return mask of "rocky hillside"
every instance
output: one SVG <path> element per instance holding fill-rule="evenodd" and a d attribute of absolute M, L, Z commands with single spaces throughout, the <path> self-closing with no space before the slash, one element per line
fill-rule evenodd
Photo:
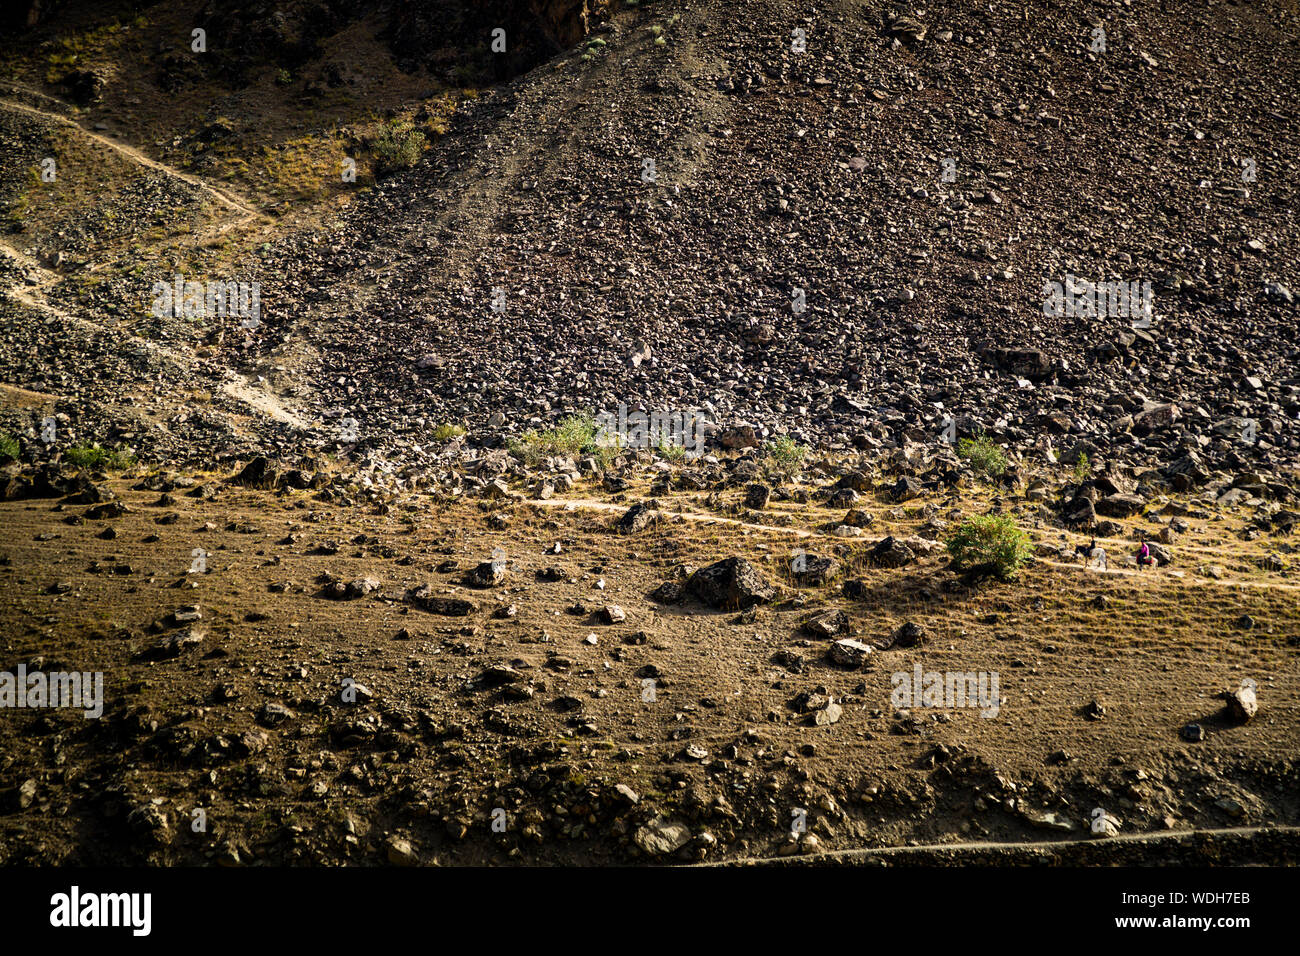
<path fill-rule="evenodd" d="M 1027 454 L 1069 453 L 1166 466 L 1190 454 L 1269 469 L 1295 461 L 1300 400 L 1295 335 L 1295 12 L 1276 2 L 1203 8 L 1140 3 L 1090 8 L 942 3 L 914 13 L 852 2 L 805 6 L 765 0 L 735 23 L 723 4 L 649 3 L 603 13 L 585 4 L 530 5 L 529 56 L 596 24 L 590 39 L 515 79 L 460 100 L 417 164 L 358 191 L 332 187 L 309 221 L 282 218 L 202 268 L 261 281 L 265 318 L 255 336 L 225 336 L 214 363 L 254 379 L 313 429 L 299 437 L 306 447 L 330 444 L 340 417 L 359 421 L 363 448 L 387 458 L 418 457 L 426 430 L 443 421 L 466 425 L 481 444 L 573 411 L 631 405 L 704 408 L 718 423 L 863 450 L 937 437 L 950 416 L 960 437 L 982 431 Z M 395 41 L 398 67 L 433 73 L 490 53 L 488 6 L 437 19 L 421 4 L 397 4 L 366 27 Z M 304 70 L 340 21 L 301 9 L 278 32 L 246 29 L 244 42 L 200 67 L 225 83 L 265 57 Z M 1045 289 L 1113 281 L 1152 285 L 1154 314 L 1146 325 L 1113 315 L 1044 314 Z M 56 287 L 67 305 L 92 315 L 108 302 L 139 301 L 170 264 L 158 262 L 143 275 L 107 268 L 92 289 Z M 49 366 L 10 362 L 7 378 L 40 392 Z M 239 6 L 206 5 L 215 25 L 252 16 Z"/>

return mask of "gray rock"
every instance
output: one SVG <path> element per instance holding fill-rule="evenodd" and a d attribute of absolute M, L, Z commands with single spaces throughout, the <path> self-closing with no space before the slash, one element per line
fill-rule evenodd
<path fill-rule="evenodd" d="M 704 603 L 712 607 L 733 610 L 743 609 L 772 601 L 776 595 L 775 589 L 766 582 L 759 571 L 744 558 L 730 557 L 695 572 L 687 583 L 687 590 Z"/>
<path fill-rule="evenodd" d="M 683 824 L 670 821 L 662 816 L 656 817 L 634 832 L 634 841 L 641 850 L 651 856 L 665 856 L 673 853 L 685 846 L 692 838 L 691 831 Z"/>
<path fill-rule="evenodd" d="M 853 669 L 859 668 L 866 664 L 873 650 L 871 646 L 853 639 L 843 639 L 833 642 L 828 651 L 828 659 L 837 666 Z"/>
<path fill-rule="evenodd" d="M 872 564 L 885 567 L 901 567 L 915 561 L 915 553 L 906 545 L 892 536 L 888 536 L 870 549 L 867 555 Z"/>
<path fill-rule="evenodd" d="M 1225 715 L 1234 723 L 1243 724 L 1248 722 L 1255 717 L 1258 712 L 1258 703 L 1255 687 L 1251 684 L 1244 684 L 1235 691 L 1226 694 Z"/>
<path fill-rule="evenodd" d="M 618 532 L 625 534 L 637 533 L 651 524 L 656 518 L 656 512 L 645 504 L 639 503 L 632 506 L 620 517 L 615 526 Z"/>

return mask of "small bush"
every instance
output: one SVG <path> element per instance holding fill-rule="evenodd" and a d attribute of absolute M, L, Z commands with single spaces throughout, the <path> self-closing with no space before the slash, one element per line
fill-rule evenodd
<path fill-rule="evenodd" d="M 781 436 L 765 444 L 763 448 L 764 470 L 770 476 L 788 479 L 797 474 L 809 450 L 806 446 L 800 445 L 788 436 Z"/>
<path fill-rule="evenodd" d="M 11 435 L 4 433 L 0 433 L 0 462 L 18 459 L 20 452 L 20 446 L 18 440 Z"/>
<path fill-rule="evenodd" d="M 466 429 L 460 425 L 444 423 L 436 427 L 431 434 L 434 441 L 448 441 L 466 434 Z"/>
<path fill-rule="evenodd" d="M 972 439 L 962 439 L 958 445 L 958 453 L 960 457 L 968 459 L 975 470 L 995 477 L 1004 474 L 1008 466 L 1008 460 L 1000 448 L 986 435 L 979 435 Z"/>
<path fill-rule="evenodd" d="M 376 173 L 380 175 L 412 167 L 419 159 L 425 145 L 425 133 L 415 129 L 409 122 L 395 122 L 385 126 L 374 140 L 371 151 L 376 161 Z"/>
<path fill-rule="evenodd" d="M 684 444 L 673 441 L 671 442 L 661 440 L 656 449 L 659 455 L 668 461 L 673 462 L 681 461 L 686 455 L 686 448 Z"/>
<path fill-rule="evenodd" d="M 1085 451 L 1081 452 L 1074 467 L 1074 477 L 1077 482 L 1082 482 L 1088 479 L 1091 474 L 1091 463 Z"/>
<path fill-rule="evenodd" d="M 98 444 L 75 446 L 66 450 L 63 455 L 64 460 L 79 468 L 113 470 L 124 470 L 135 463 L 135 458 L 127 453 L 102 448 Z"/>
<path fill-rule="evenodd" d="M 542 458 L 560 455 L 576 457 L 584 453 L 592 454 L 603 460 L 617 453 L 617 449 L 596 445 L 597 423 L 592 415 L 572 415 L 565 418 L 553 429 L 531 429 L 509 443 L 510 450 L 529 464 L 534 464 Z"/>
<path fill-rule="evenodd" d="M 986 515 L 966 520 L 947 541 L 947 548 L 955 571 L 992 574 L 1004 580 L 1014 578 L 1023 564 L 1030 558 L 1031 550 L 1028 537 L 1018 526 L 1010 515 Z"/>

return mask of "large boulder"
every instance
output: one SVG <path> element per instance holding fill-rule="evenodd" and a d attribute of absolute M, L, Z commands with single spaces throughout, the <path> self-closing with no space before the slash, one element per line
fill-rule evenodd
<path fill-rule="evenodd" d="M 1095 508 L 1097 514 L 1112 518 L 1123 518 L 1130 517 L 1141 512 L 1147 503 L 1142 497 L 1132 494 L 1112 494 L 1097 502 Z"/>
<path fill-rule="evenodd" d="M 774 600 L 776 590 L 766 582 L 759 571 L 747 560 L 737 557 L 730 557 L 695 572 L 688 581 L 687 588 L 689 592 L 704 603 L 712 607 L 726 609 L 744 609 Z"/>
<path fill-rule="evenodd" d="M 242 485 L 248 487 L 268 489 L 275 486 L 278 474 L 265 456 L 257 456 L 248 463 L 239 473 L 228 480 L 232 484 Z"/>
<path fill-rule="evenodd" d="M 616 522 L 615 527 L 618 532 L 624 534 L 631 534 L 639 532 L 650 525 L 656 518 L 657 512 L 644 503 L 638 503 L 631 506 Z"/>
<path fill-rule="evenodd" d="M 796 584 L 800 586 L 811 587 L 825 584 L 840 571 L 840 563 L 833 557 L 826 557 L 800 552 L 791 562 L 791 575 Z"/>
<path fill-rule="evenodd" d="M 868 558 L 874 565 L 894 568 L 903 566 L 915 561 L 915 553 L 906 544 L 892 536 L 888 536 L 868 551 Z"/>

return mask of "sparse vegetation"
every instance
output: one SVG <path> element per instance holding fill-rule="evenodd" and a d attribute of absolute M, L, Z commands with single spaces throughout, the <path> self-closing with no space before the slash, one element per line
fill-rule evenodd
<path fill-rule="evenodd" d="M 444 423 L 437 426 L 433 431 L 431 436 L 433 440 L 441 442 L 448 441 L 466 434 L 466 429 L 462 426 L 456 424 Z"/>
<path fill-rule="evenodd" d="M 528 464 L 533 464 L 545 457 L 561 455 L 575 457 L 585 454 L 593 455 L 604 462 L 618 453 L 617 447 L 596 444 L 598 427 L 594 416 L 587 414 L 566 416 L 557 426 L 547 429 L 531 429 L 509 443 L 510 450 Z"/>
<path fill-rule="evenodd" d="M 763 470 L 771 477 L 789 479 L 798 473 L 808 452 L 808 448 L 797 443 L 788 436 L 780 436 L 765 444 L 763 448 Z"/>
<path fill-rule="evenodd" d="M 1078 482 L 1083 482 L 1091 475 L 1091 463 L 1086 452 L 1081 452 L 1075 465 L 1073 473 L 1074 479 Z"/>
<path fill-rule="evenodd" d="M 1007 471 L 1008 461 L 1002 450 L 987 435 L 981 434 L 971 439 L 962 439 L 958 445 L 958 453 L 960 457 L 968 459 L 975 470 L 993 477 L 999 477 Z"/>
<path fill-rule="evenodd" d="M 63 454 L 63 459 L 73 465 L 81 468 L 120 471 L 130 467 L 136 462 L 134 456 L 117 450 L 105 449 L 96 443 L 91 445 L 80 445 L 69 448 Z"/>
<path fill-rule="evenodd" d="M 964 522 L 947 541 L 947 548 L 954 570 L 961 572 L 992 574 L 1004 580 L 1013 579 L 1032 553 L 1029 538 L 1010 515 L 986 515 L 972 518 Z"/>
<path fill-rule="evenodd" d="M 7 433 L 0 433 L 0 462 L 18 459 L 20 452 L 20 445 L 17 439 L 13 436 Z"/>
<path fill-rule="evenodd" d="M 370 149 L 375 160 L 375 173 L 381 175 L 410 168 L 416 164 L 425 147 L 426 141 L 425 134 L 414 127 L 409 121 L 395 121 L 384 126 L 375 138 Z"/>
<path fill-rule="evenodd" d="M 684 444 L 677 442 L 670 442 L 661 440 L 658 445 L 656 450 L 660 456 L 669 461 L 674 462 L 682 461 L 686 454 L 686 449 Z"/>

